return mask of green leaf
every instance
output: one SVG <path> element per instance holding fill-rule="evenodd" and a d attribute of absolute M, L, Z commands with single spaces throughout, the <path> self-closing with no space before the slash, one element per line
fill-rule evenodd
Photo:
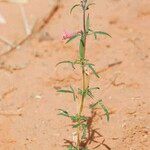
<path fill-rule="evenodd" d="M 73 146 L 71 145 L 69 145 L 68 148 L 68 150 L 73 150 Z"/>
<path fill-rule="evenodd" d="M 93 109 L 97 107 L 98 106 L 100 106 L 104 111 L 107 118 L 107 120 L 108 122 L 110 118 L 109 115 L 109 111 L 108 110 L 103 103 L 102 100 L 99 100 L 99 101 L 91 105 L 90 106 L 91 109 Z"/>
<path fill-rule="evenodd" d="M 75 92 L 72 86 L 70 86 L 70 88 L 73 94 L 73 98 L 75 102 L 76 101 L 76 97 Z"/>
<path fill-rule="evenodd" d="M 80 116 L 80 120 L 83 121 L 87 121 L 88 119 L 88 117 L 84 116 Z"/>
<path fill-rule="evenodd" d="M 95 103 L 90 105 L 90 109 L 94 109 L 98 104 L 99 101 Z"/>
<path fill-rule="evenodd" d="M 66 117 L 70 117 L 68 115 L 63 113 L 59 113 L 58 115 L 65 116 Z"/>
<path fill-rule="evenodd" d="M 100 78 L 96 71 L 95 70 L 92 64 L 87 64 L 88 66 L 92 71 L 97 78 Z"/>
<path fill-rule="evenodd" d="M 88 32 L 90 27 L 90 24 L 89 13 L 86 20 L 86 32 Z"/>
<path fill-rule="evenodd" d="M 90 90 L 88 89 L 87 95 L 93 99 L 94 97 L 94 96 Z"/>
<path fill-rule="evenodd" d="M 69 61 L 62 61 L 58 63 L 57 62 L 56 66 L 61 65 L 59 64 L 67 63 L 71 64 L 72 68 L 75 69 L 74 64 L 73 62 Z"/>
<path fill-rule="evenodd" d="M 77 128 L 82 124 L 79 123 L 75 125 L 73 125 L 73 128 Z"/>
<path fill-rule="evenodd" d="M 70 38 L 66 43 L 66 44 L 70 42 L 80 36 L 80 34 L 76 34 Z"/>
<path fill-rule="evenodd" d="M 75 92 L 72 86 L 70 86 L 70 90 L 66 90 L 62 89 L 56 91 L 62 93 L 69 93 L 73 94 L 73 98 L 75 102 L 76 101 L 76 97 Z"/>
<path fill-rule="evenodd" d="M 94 94 L 93 96 L 92 90 L 99 90 L 101 88 L 97 87 L 92 87 L 94 88 L 88 88 L 87 91 L 87 95 L 93 99 L 94 99 Z"/>
<path fill-rule="evenodd" d="M 83 95 L 83 93 L 81 89 L 79 87 L 78 89 L 78 94 Z"/>
<path fill-rule="evenodd" d="M 61 115 L 66 117 L 70 117 L 68 112 L 62 109 L 57 109 L 61 112 L 57 115 Z"/>
<path fill-rule="evenodd" d="M 86 10 L 90 9 L 89 8 L 89 6 L 94 5 L 95 5 L 95 3 L 91 3 L 87 5 Z"/>
<path fill-rule="evenodd" d="M 83 95 L 81 96 L 86 96 L 87 92 L 87 89 L 85 90 L 84 91 L 79 88 L 78 89 L 78 94 Z"/>
<path fill-rule="evenodd" d="M 92 90 L 99 90 L 101 88 L 97 87 L 93 87 L 88 89 Z"/>
<path fill-rule="evenodd" d="M 84 37 L 83 34 L 80 40 L 79 50 L 80 58 L 80 59 L 84 59 L 84 57 L 85 53 L 84 55 L 85 51 L 84 53 L 85 47 L 84 48 L 85 44 L 84 41 Z"/>
<path fill-rule="evenodd" d="M 74 121 L 78 121 L 79 119 L 77 115 L 75 116 L 70 116 L 71 120 Z"/>
<path fill-rule="evenodd" d="M 71 14 L 74 9 L 75 8 L 79 6 L 80 6 L 80 4 L 76 4 L 71 8 L 70 13 Z"/>
<path fill-rule="evenodd" d="M 72 145 L 69 145 L 68 148 L 68 150 L 79 150 L 77 148 Z"/>
<path fill-rule="evenodd" d="M 99 105 L 101 106 L 104 111 L 107 118 L 107 120 L 108 122 L 110 118 L 109 115 L 109 111 L 108 110 L 102 102 L 102 101 L 103 100 L 99 101 Z"/>
<path fill-rule="evenodd" d="M 93 33 L 95 32 L 93 30 L 89 28 L 89 30 L 92 34 Z"/>
<path fill-rule="evenodd" d="M 80 117 L 77 115 L 73 116 L 70 116 L 71 120 L 76 122 L 80 120 L 81 121 L 87 121 L 88 118 L 84 116 L 80 116 Z"/>
<path fill-rule="evenodd" d="M 110 37 L 112 36 L 108 34 L 108 33 L 100 31 L 95 31 L 94 34 L 96 40 L 97 38 L 97 34 L 104 35 L 106 35 Z"/>
<path fill-rule="evenodd" d="M 88 30 L 91 32 L 90 35 L 93 34 L 94 34 L 94 36 L 96 40 L 97 38 L 96 32 L 95 34 L 94 31 L 90 29 Z"/>
<path fill-rule="evenodd" d="M 73 93 L 73 92 L 69 90 L 65 90 L 62 89 L 58 90 L 57 91 L 57 92 L 64 93 Z"/>

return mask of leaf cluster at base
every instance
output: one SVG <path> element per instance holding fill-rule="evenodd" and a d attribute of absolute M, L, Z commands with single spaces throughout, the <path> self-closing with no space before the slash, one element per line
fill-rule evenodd
<path fill-rule="evenodd" d="M 59 111 L 60 111 L 58 115 L 62 115 L 62 116 L 70 118 L 71 120 L 74 124 L 73 123 L 72 128 L 76 128 L 80 127 L 82 130 L 82 139 L 86 139 L 87 132 L 88 126 L 88 120 L 89 118 L 85 116 L 82 115 L 82 116 L 77 115 L 79 114 L 75 115 L 70 115 L 69 112 L 65 111 L 67 110 L 59 109 Z"/>

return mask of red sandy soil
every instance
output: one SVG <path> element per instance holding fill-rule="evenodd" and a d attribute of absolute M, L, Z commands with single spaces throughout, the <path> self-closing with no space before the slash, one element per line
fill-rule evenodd
<path fill-rule="evenodd" d="M 56 93 L 56 89 L 66 87 L 71 84 L 76 87 L 80 86 L 81 76 L 79 69 L 73 71 L 71 67 L 67 65 L 63 65 L 56 68 L 54 67 L 59 61 L 77 59 L 78 45 L 78 40 L 66 45 L 61 39 L 62 33 L 65 30 L 77 31 L 81 29 L 82 18 L 80 9 L 76 9 L 70 17 L 69 13 L 69 9 L 77 0 L 62 0 L 60 7 L 42 31 L 35 35 L 17 49 L 6 55 L 0 56 L 0 150 L 65 150 L 64 143 L 64 139 L 72 140 L 71 122 L 65 118 L 58 116 L 58 108 L 67 109 L 74 114 L 76 111 L 76 107 L 70 95 L 64 95 Z M 97 29 L 110 33 L 112 38 L 101 36 L 96 42 L 93 37 L 88 38 L 87 56 L 92 63 L 95 63 L 97 69 L 102 78 L 98 79 L 91 75 L 91 86 L 96 85 L 101 87 L 101 91 L 95 93 L 97 97 L 101 98 L 109 109 L 111 113 L 110 120 L 108 124 L 102 111 L 99 111 L 98 115 L 94 120 L 93 127 L 101 136 L 97 137 L 98 143 L 91 142 L 88 147 L 91 149 L 97 146 L 97 150 L 150 150 L 150 137 L 149 133 L 150 121 L 150 40 L 150 0 L 93 0 L 97 5 L 91 7 L 90 13 L 91 21 L 91 26 Z M 1 3 L 0 8 L 1 12 L 9 22 L 7 26 L 1 25 L 0 28 L 1 36 L 5 36 L 7 39 L 16 41 L 24 36 L 24 32 L 20 14 L 17 9 L 16 5 L 5 4 Z M 29 14 L 37 15 L 37 17 L 43 16 L 48 9 L 46 1 L 41 0 L 31 5 L 26 5 Z M 84 109 L 84 113 L 88 113 L 88 103 Z M 6 47 L 1 43 L 2 48 L 1 53 Z"/>

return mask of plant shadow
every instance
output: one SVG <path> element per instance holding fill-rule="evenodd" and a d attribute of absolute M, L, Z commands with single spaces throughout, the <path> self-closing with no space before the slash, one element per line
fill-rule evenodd
<path fill-rule="evenodd" d="M 101 146 L 105 147 L 107 150 L 111 150 L 111 148 L 105 143 L 105 139 L 103 135 L 99 133 L 98 128 L 93 128 L 92 123 L 93 125 L 94 120 L 97 115 L 96 111 L 92 111 L 91 113 L 91 117 L 89 117 L 88 122 L 87 135 L 86 139 L 83 140 L 80 144 L 81 148 L 82 146 L 81 150 L 86 148 L 90 146 L 88 145 L 94 145 L 96 146 L 92 147 L 92 149 L 96 149 L 100 147 Z M 64 140 L 64 145 L 62 146 L 67 147 L 70 145 L 72 145 L 74 148 L 74 141 L 69 140 L 65 139 Z"/>

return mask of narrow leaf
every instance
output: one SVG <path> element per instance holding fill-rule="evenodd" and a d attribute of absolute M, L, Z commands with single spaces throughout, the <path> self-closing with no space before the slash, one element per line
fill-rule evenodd
<path fill-rule="evenodd" d="M 94 33 L 94 37 L 95 35 L 97 39 L 97 34 L 104 35 L 106 35 L 110 37 L 112 36 L 108 34 L 108 33 L 100 31 L 95 31 Z"/>
<path fill-rule="evenodd" d="M 72 68 L 75 69 L 74 64 L 73 62 L 69 61 L 62 61 L 58 63 L 57 62 L 56 66 L 61 65 L 59 64 L 67 63 L 71 64 Z"/>
<path fill-rule="evenodd" d="M 90 105 L 90 109 L 92 109 L 96 108 L 97 104 L 98 106 L 99 101 L 95 103 Z"/>
<path fill-rule="evenodd" d="M 88 117 L 82 116 L 80 116 L 80 120 L 87 121 L 88 119 Z"/>
<path fill-rule="evenodd" d="M 76 128 L 80 126 L 82 124 L 79 123 L 75 125 L 73 125 L 73 128 Z"/>
<path fill-rule="evenodd" d="M 88 32 L 90 27 L 90 24 L 89 13 L 86 20 L 86 32 Z"/>
<path fill-rule="evenodd" d="M 57 115 L 63 115 L 61 116 L 69 117 L 69 113 L 66 111 L 61 109 L 57 109 L 61 112 Z"/>
<path fill-rule="evenodd" d="M 68 115 L 63 113 L 59 113 L 58 115 L 65 116 L 66 117 L 70 117 Z"/>
<path fill-rule="evenodd" d="M 61 89 L 63 90 L 57 90 L 57 92 L 64 93 L 73 93 L 73 92 L 69 90 L 65 90 Z"/>
<path fill-rule="evenodd" d="M 93 87 L 88 89 L 92 90 L 99 90 L 101 88 L 97 87 Z"/>
<path fill-rule="evenodd" d="M 72 86 L 70 86 L 70 88 L 73 94 L 73 98 L 75 102 L 76 101 L 76 97 L 75 92 Z"/>
<path fill-rule="evenodd" d="M 101 106 L 104 111 L 107 118 L 107 120 L 108 122 L 110 118 L 109 115 L 109 111 L 108 110 L 102 102 L 103 101 L 99 101 L 99 105 Z"/>
<path fill-rule="evenodd" d="M 93 99 L 94 97 L 94 96 L 90 90 L 88 90 L 87 95 Z"/>
<path fill-rule="evenodd" d="M 90 64 L 88 64 L 88 66 L 92 71 L 97 78 L 101 78 L 99 76 L 92 65 Z"/>
<path fill-rule="evenodd" d="M 89 8 L 89 6 L 94 5 L 95 5 L 95 3 L 91 3 L 87 5 L 86 9 L 88 10 Z"/>
<path fill-rule="evenodd" d="M 107 120 L 108 122 L 110 118 L 108 109 L 106 108 L 102 101 L 103 100 L 99 100 L 99 101 L 95 103 L 90 105 L 90 109 L 93 109 L 99 107 L 97 106 L 101 107 L 104 111 L 107 118 Z"/>
<path fill-rule="evenodd" d="M 66 44 L 70 42 L 79 36 L 80 36 L 80 34 L 76 34 L 70 38 L 66 43 Z"/>
<path fill-rule="evenodd" d="M 75 8 L 79 6 L 80 6 L 80 4 L 76 4 L 71 8 L 70 13 L 71 14 L 74 9 Z"/>
<path fill-rule="evenodd" d="M 80 40 L 80 42 L 79 49 L 80 59 L 84 59 L 84 37 L 83 34 Z"/>

